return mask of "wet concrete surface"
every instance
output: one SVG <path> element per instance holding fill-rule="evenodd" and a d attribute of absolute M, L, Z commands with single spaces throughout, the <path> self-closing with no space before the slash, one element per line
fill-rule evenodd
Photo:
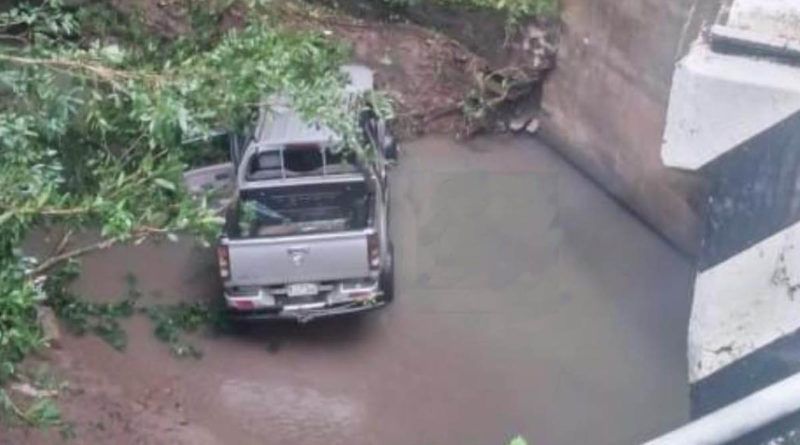
<path fill-rule="evenodd" d="M 634 444 L 687 421 L 689 410 L 685 347 L 691 273 L 690 263 L 554 154 L 533 140 L 498 137 L 461 143 L 433 136 L 407 145 L 400 165 L 393 174 L 392 211 L 397 268 L 397 297 L 393 306 L 364 316 L 315 322 L 307 326 L 255 324 L 232 335 L 194 339 L 205 355 L 201 360 L 176 360 L 151 334 L 147 320 L 135 319 L 127 324 L 130 338 L 127 351 L 119 354 L 94 337 L 64 338 L 63 352 L 72 364 L 112 385 L 118 396 L 147 408 L 162 420 L 163 433 L 140 443 L 249 444 L 502 444 L 519 433 L 536 445 Z M 211 252 L 183 239 L 180 243 L 114 249 L 88 257 L 77 290 L 93 298 L 123 294 L 126 274 L 134 274 L 149 299 L 169 301 L 213 298 L 219 290 Z"/>

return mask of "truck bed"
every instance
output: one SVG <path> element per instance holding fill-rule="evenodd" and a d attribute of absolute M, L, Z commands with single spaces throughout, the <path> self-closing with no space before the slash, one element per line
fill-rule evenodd
<path fill-rule="evenodd" d="M 364 181 L 279 187 L 241 191 L 240 200 L 228 211 L 226 234 L 222 242 L 227 245 L 230 264 L 230 284 L 237 286 L 258 286 L 364 278 L 370 275 L 368 236 L 373 233 L 371 212 L 374 196 L 368 191 Z M 252 205 L 250 211 L 241 210 L 245 205 Z"/>

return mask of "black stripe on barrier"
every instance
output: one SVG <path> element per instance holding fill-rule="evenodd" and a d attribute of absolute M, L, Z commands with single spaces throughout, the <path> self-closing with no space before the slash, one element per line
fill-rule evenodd
<path fill-rule="evenodd" d="M 800 111 L 780 122 L 743 143 L 703 167 L 701 174 L 710 181 L 704 236 L 698 265 L 701 272 L 716 265 L 800 220 Z"/>
<path fill-rule="evenodd" d="M 745 356 L 703 379 L 691 385 L 691 418 L 696 419 L 724 407 L 768 386 L 794 374 L 800 372 L 800 329 L 771 343 Z M 794 415 L 765 427 L 734 442 L 737 445 L 748 445 L 765 443 L 776 438 L 787 437 L 794 431 L 800 429 L 800 415 Z M 796 442 L 776 442 L 789 445 Z M 800 434 L 796 438 L 800 444 Z"/>

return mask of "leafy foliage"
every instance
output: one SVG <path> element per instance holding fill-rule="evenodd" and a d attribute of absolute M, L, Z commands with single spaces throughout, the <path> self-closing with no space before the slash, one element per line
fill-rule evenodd
<path fill-rule="evenodd" d="M 114 348 L 120 351 L 124 350 L 127 344 L 127 335 L 119 322 L 138 314 L 144 315 L 152 322 L 154 335 L 169 346 L 170 350 L 178 357 L 190 357 L 199 358 L 203 355 L 200 350 L 184 341 L 182 336 L 187 333 L 194 333 L 203 328 L 219 331 L 227 330 L 227 324 L 222 307 L 204 302 L 182 303 L 171 305 L 161 305 L 143 306 L 140 302 L 142 292 L 138 289 L 136 276 L 126 275 L 127 292 L 117 301 L 104 303 L 90 302 L 81 299 L 69 292 L 69 283 L 78 276 L 77 263 L 71 262 L 50 275 L 44 289 L 47 296 L 47 303 L 74 334 L 79 335 L 90 333 L 97 335 Z"/>
<path fill-rule="evenodd" d="M 134 306 L 130 301 L 109 305 L 86 304 L 63 290 L 72 267 L 53 273 L 65 260 L 119 243 L 189 232 L 212 240 L 221 222 L 204 200 L 191 197 L 182 184 L 182 172 L 196 155 L 181 142 L 189 138 L 203 137 L 216 130 L 247 130 L 258 107 L 269 107 L 264 98 L 287 100 L 307 119 L 319 122 L 339 133 L 344 144 L 355 149 L 363 147 L 353 116 L 348 115 L 343 103 L 342 78 L 338 68 L 348 55 L 342 48 L 319 35 L 291 33 L 258 22 L 223 32 L 216 26 L 221 12 L 237 0 L 203 1 L 185 0 L 193 25 L 186 35 L 164 39 L 130 15 L 121 15 L 103 2 L 71 11 L 58 0 L 21 5 L 0 14 L 0 190 L 0 334 L 0 385 L 15 375 L 17 362 L 43 343 L 36 321 L 35 302 L 47 294 L 49 303 L 77 331 L 95 331 L 119 348 L 125 345 L 117 320 L 130 314 Z M 103 238 L 96 244 L 61 253 L 39 263 L 21 253 L 20 246 L 32 227 L 43 224 L 98 228 Z M 151 314 L 168 342 L 175 340 L 171 326 L 192 327 L 201 308 L 164 316 Z"/>
<path fill-rule="evenodd" d="M 16 373 L 16 365 L 26 354 L 42 346 L 41 332 L 36 322 L 36 315 L 34 305 L 36 293 L 34 287 L 27 278 L 24 270 L 23 263 L 18 254 L 13 254 L 7 258 L 0 258 L 0 288 L 4 292 L 0 297 L 0 382 L 5 381 Z"/>
<path fill-rule="evenodd" d="M 199 358 L 203 355 L 199 349 L 183 340 L 183 334 L 196 332 L 201 328 L 205 327 L 220 330 L 228 329 L 221 308 L 198 302 L 195 303 L 181 303 L 170 306 L 153 306 L 144 308 L 143 311 L 152 322 L 155 336 L 160 340 L 168 344 L 172 353 L 179 357 L 188 357 Z"/>
<path fill-rule="evenodd" d="M 0 391 L 0 410 L 5 411 L 10 411 L 18 414 L 18 417 L 27 423 L 32 425 L 53 426 L 58 425 L 61 420 L 61 413 L 58 407 L 56 406 L 51 398 L 42 397 L 35 400 L 28 407 L 23 410 L 16 405 L 11 399 L 6 391 Z"/>
<path fill-rule="evenodd" d="M 509 445 L 528 445 L 528 442 L 524 437 L 520 436 L 515 436 L 509 443 Z"/>
<path fill-rule="evenodd" d="M 8 426 L 13 426 L 20 423 L 31 426 L 42 426 L 58 428 L 60 434 L 65 440 L 74 437 L 74 424 L 63 419 L 62 413 L 55 399 L 62 393 L 68 390 L 68 385 L 51 372 L 48 366 L 41 365 L 26 371 L 30 372 L 28 381 L 21 383 L 18 387 L 8 391 L 0 389 L 0 419 L 8 420 Z M 9 395 L 13 392 L 17 396 L 15 400 Z"/>
<path fill-rule="evenodd" d="M 68 265 L 51 274 L 45 284 L 45 292 L 47 296 L 47 303 L 74 334 L 81 335 L 92 331 L 117 350 L 123 350 L 128 342 L 125 332 L 119 324 L 120 319 L 131 317 L 134 313 L 138 292 L 131 288 L 126 296 L 120 302 L 106 303 L 98 303 L 88 302 L 80 299 L 68 291 L 68 283 L 77 276 L 78 271 L 76 262 L 70 262 Z"/>

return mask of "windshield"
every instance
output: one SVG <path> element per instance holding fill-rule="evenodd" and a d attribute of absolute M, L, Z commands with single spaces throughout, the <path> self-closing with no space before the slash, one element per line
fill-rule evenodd
<path fill-rule="evenodd" d="M 343 183 L 307 185 L 242 191 L 239 201 L 234 211 L 237 213 L 234 226 L 230 228 L 232 235 L 243 238 L 270 237 L 357 230 L 366 228 L 368 221 L 368 194 L 365 181 Z"/>
<path fill-rule="evenodd" d="M 288 144 L 282 150 L 274 149 L 255 154 L 250 159 L 247 172 L 247 180 L 254 181 L 277 179 L 289 177 L 331 175 L 357 173 L 359 170 L 358 163 L 355 153 L 349 150 L 336 151 L 329 147 L 323 147 L 317 144 Z"/>

